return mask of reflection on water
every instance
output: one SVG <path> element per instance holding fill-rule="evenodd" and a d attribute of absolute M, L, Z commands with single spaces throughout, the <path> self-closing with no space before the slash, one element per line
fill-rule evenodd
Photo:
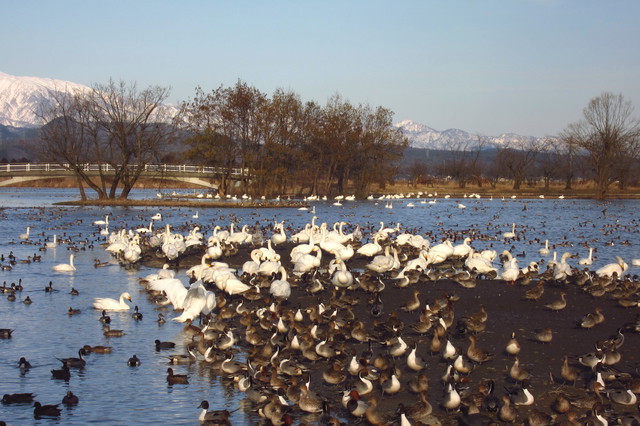
<path fill-rule="evenodd" d="M 158 312 L 141 291 L 137 279 L 152 272 L 148 267 L 126 270 L 115 264 L 102 268 L 93 268 L 94 259 L 109 261 L 109 256 L 99 245 L 99 228 L 91 223 L 110 213 L 110 230 L 147 226 L 152 215 L 161 211 L 164 223 L 176 226 L 192 223 L 192 209 L 94 208 L 53 207 L 54 202 L 78 198 L 75 189 L 0 189 L 0 251 L 5 257 L 11 252 L 19 259 L 41 255 L 41 262 L 17 263 L 11 271 L 0 271 L 0 279 L 9 285 L 21 279 L 24 289 L 13 303 L 0 294 L 0 328 L 16 329 L 12 339 L 0 339 L 0 361 L 1 393 L 34 392 L 43 404 L 59 403 L 68 389 L 81 397 L 79 406 L 64 410 L 60 420 L 38 420 L 35 424 L 137 423 L 194 424 L 199 413 L 197 407 L 202 399 L 213 401 L 212 408 L 234 410 L 240 406 L 243 396 L 229 383 L 216 376 L 202 363 L 175 367 L 176 374 L 189 374 L 190 385 L 166 386 L 167 352 L 154 350 L 154 339 L 175 341 L 180 346 L 189 342 L 182 332 L 182 325 L 169 320 L 160 327 L 155 321 Z M 324 201 L 316 204 L 318 222 L 333 223 L 340 220 L 364 226 L 366 236 L 381 225 L 401 224 L 401 228 L 427 235 L 432 243 L 445 237 L 461 239 L 469 233 L 474 239 L 472 245 L 478 249 L 492 247 L 499 251 L 506 249 L 519 254 L 520 264 L 542 258 L 538 251 L 547 238 L 560 257 L 565 250 L 586 258 L 589 246 L 596 248 L 594 268 L 610 262 L 618 254 L 628 261 L 640 257 L 637 218 L 638 201 L 619 201 L 602 203 L 586 200 L 447 200 L 440 198 L 434 205 L 413 200 L 414 208 L 405 207 L 409 201 L 395 200 L 392 208 L 385 208 L 385 201 L 344 202 L 341 208 Z M 270 230 L 274 220 L 282 221 L 295 232 L 311 220 L 311 213 L 294 209 L 235 210 L 231 209 L 200 209 L 198 222 L 209 236 L 214 224 L 226 228 L 231 221 L 252 226 L 258 224 Z M 125 330 L 126 336 L 108 339 L 104 337 L 98 312 L 90 308 L 94 297 L 117 297 L 123 291 L 130 292 L 145 318 L 141 321 L 132 320 L 131 312 L 111 313 L 112 328 Z M 84 370 L 72 370 L 70 382 L 52 380 L 50 370 L 62 366 L 56 358 L 77 356 L 78 349 L 86 344 L 113 346 L 112 354 L 90 354 Z M 31 405 L 0 406 L 0 419 L 12 424 L 34 423 Z M 67 239 L 82 243 L 75 260 L 77 271 L 72 274 L 51 272 L 52 265 L 68 262 Z M 233 414 L 232 421 L 251 424 L 257 420 L 255 411 L 240 409 Z M 39 251 L 45 238 L 51 239 L 55 233 L 61 242 L 57 248 Z M 501 234 L 510 229 L 515 222 L 519 240 L 504 243 Z M 35 366 L 22 375 L 17 367 L 20 356 L 24 356 Z M 31 226 L 31 244 L 22 244 L 17 237 Z M 131 368 L 125 363 L 134 353 L 141 359 L 141 367 Z M 135 197 L 155 198 L 155 191 L 137 191 Z M 69 306 L 82 310 L 79 315 L 67 316 Z M 50 280 L 55 290 L 52 294 L 44 291 Z M 21 302 L 28 296 L 34 301 L 30 306 Z M 459 201 L 465 202 L 466 209 L 456 208 Z M 81 293 L 76 296 L 69 294 L 72 287 Z M 174 314 L 166 310 L 165 317 L 172 318 Z"/>

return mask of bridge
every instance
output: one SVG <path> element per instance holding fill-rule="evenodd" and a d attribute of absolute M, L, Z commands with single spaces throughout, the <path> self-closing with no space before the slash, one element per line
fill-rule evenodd
<path fill-rule="evenodd" d="M 218 186 L 210 181 L 223 175 L 229 171 L 225 168 L 189 165 L 159 164 L 147 164 L 140 178 L 174 180 L 218 190 Z M 35 180 L 65 178 L 76 177 L 69 164 L 45 163 L 11 163 L 7 164 L 0 164 L 0 178 L 8 178 L 0 182 L 0 187 Z M 107 164 L 94 164 L 88 163 L 83 165 L 83 171 L 89 176 L 96 176 L 114 174 L 115 169 Z M 233 168 L 229 176 L 233 180 L 238 180 L 249 177 L 249 169 Z"/>

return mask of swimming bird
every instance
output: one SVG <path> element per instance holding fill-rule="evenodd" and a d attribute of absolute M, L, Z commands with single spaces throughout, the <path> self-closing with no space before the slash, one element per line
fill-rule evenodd
<path fill-rule="evenodd" d="M 19 360 L 18 366 L 21 371 L 25 371 L 31 368 L 32 366 L 26 359 L 25 357 L 21 357 Z"/>
<path fill-rule="evenodd" d="M 134 309 L 136 311 L 132 314 L 132 318 L 136 320 L 142 320 L 143 316 L 143 314 L 139 312 L 139 309 L 137 305 L 136 305 Z"/>
<path fill-rule="evenodd" d="M 29 238 L 30 231 L 30 227 L 27 227 L 25 233 L 19 235 L 19 238 L 23 240 L 28 240 Z"/>
<path fill-rule="evenodd" d="M 590 247 L 589 250 L 589 254 L 587 258 L 583 258 L 579 260 L 578 264 L 581 265 L 591 265 L 593 262 L 592 256 L 593 252 L 593 248 Z"/>
<path fill-rule="evenodd" d="M 57 272 L 74 272 L 76 269 L 73 262 L 74 256 L 73 252 L 69 258 L 69 263 L 67 264 L 58 264 L 52 267 L 53 270 Z"/>
<path fill-rule="evenodd" d="M 170 349 L 175 348 L 175 344 L 174 342 L 164 341 L 165 342 L 158 340 L 160 339 L 156 339 L 155 342 L 155 347 L 157 351 L 164 349 Z"/>
<path fill-rule="evenodd" d="M 4 394 L 2 400 L 2 404 L 23 403 L 29 403 L 33 401 L 35 394 L 31 393 L 14 393 L 12 394 Z"/>
<path fill-rule="evenodd" d="M 86 365 L 86 361 L 83 357 L 88 354 L 84 348 L 80 348 L 79 352 L 78 350 L 79 357 L 72 357 L 68 358 L 58 359 L 60 361 L 65 365 L 70 368 L 82 368 Z"/>
<path fill-rule="evenodd" d="M 59 417 L 62 410 L 57 406 L 60 404 L 50 405 L 43 405 L 39 402 L 36 401 L 34 404 L 34 408 L 33 412 L 35 418 L 46 417 Z"/>
<path fill-rule="evenodd" d="M 52 376 L 55 379 L 69 381 L 70 379 L 70 372 L 69 368 L 65 363 L 62 368 L 58 370 L 54 369 L 55 370 L 51 370 Z"/>
<path fill-rule="evenodd" d="M 188 376 L 186 375 L 180 375 L 174 374 L 173 369 L 168 367 L 167 372 L 167 379 L 166 379 L 169 384 L 188 384 Z"/>
<path fill-rule="evenodd" d="M 110 324 L 111 320 L 110 316 L 107 315 L 105 310 L 103 310 L 102 313 L 101 317 L 98 320 L 104 324 Z"/>
<path fill-rule="evenodd" d="M 62 404 L 69 406 L 78 404 L 79 402 L 79 398 L 71 391 L 67 391 L 66 395 L 64 396 L 62 400 Z"/>
<path fill-rule="evenodd" d="M 97 309 L 109 311 L 120 311 L 129 310 L 130 306 L 124 301 L 127 300 L 131 301 L 131 297 L 128 292 L 123 292 L 120 296 L 119 301 L 111 298 L 94 298 L 93 308 Z"/>
<path fill-rule="evenodd" d="M 232 424 L 229 420 L 229 417 L 231 413 L 227 410 L 222 410 L 208 411 L 209 407 L 209 404 L 207 400 L 203 400 L 199 406 L 202 410 L 198 418 L 199 422 L 207 424 L 213 424 L 223 426 Z"/>
<path fill-rule="evenodd" d="M 140 360 L 135 353 L 132 357 L 131 356 L 127 362 L 127 364 L 128 366 L 133 367 L 140 366 Z"/>

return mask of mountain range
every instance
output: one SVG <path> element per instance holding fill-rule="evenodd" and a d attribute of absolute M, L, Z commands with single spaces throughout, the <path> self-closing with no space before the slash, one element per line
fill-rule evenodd
<path fill-rule="evenodd" d="M 52 103 L 52 92 L 90 90 L 87 86 L 67 81 L 48 78 L 14 76 L 0 72 L 0 141 L 5 141 L 13 139 L 12 135 L 24 135 L 24 128 L 38 128 L 43 124 L 38 116 L 37 110 Z M 439 131 L 425 125 L 409 120 L 404 120 L 394 125 L 402 130 L 413 148 L 440 150 L 456 150 L 473 148 L 482 143 L 482 148 L 495 148 L 503 146 L 519 146 L 522 142 L 535 140 L 538 138 L 507 133 L 496 136 L 481 136 L 458 129 L 450 129 Z"/>

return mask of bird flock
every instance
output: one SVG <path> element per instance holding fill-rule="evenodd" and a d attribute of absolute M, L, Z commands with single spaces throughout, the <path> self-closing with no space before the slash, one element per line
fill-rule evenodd
<path fill-rule="evenodd" d="M 576 254 L 551 252 L 547 240 L 539 253 L 554 258 L 519 266 L 518 254 L 506 249 L 498 253 L 490 244 L 476 244 L 472 235 L 436 238 L 396 226 L 363 226 L 343 221 L 317 224 L 315 215 L 302 229 L 288 229 L 283 221 L 274 221 L 268 235 L 247 225 L 210 225 L 210 236 L 195 224 L 184 235 L 169 224 L 153 230 L 153 222 L 164 220 L 158 212 L 148 228 L 119 229 L 104 236 L 103 248 L 125 269 L 140 264 L 160 266 L 154 273 L 139 278 L 140 290 L 159 311 L 157 322 L 164 323 L 164 315 L 184 325 L 185 353 L 168 356 L 166 378 L 168 386 L 189 386 L 189 375 L 176 370 L 198 363 L 226 380 L 249 401 L 253 415 L 273 424 L 290 424 L 310 420 L 324 424 L 444 424 L 454 418 L 462 424 L 521 423 L 536 424 L 602 424 L 639 421 L 636 396 L 640 389 L 639 359 L 640 301 L 638 277 L 629 274 L 629 265 L 620 257 L 592 272 L 592 255 L 573 263 Z M 123 292 L 118 299 L 96 298 L 92 305 L 104 327 L 105 337 L 122 337 L 127 331 L 111 329 L 108 311 L 128 311 L 134 307 L 130 292 Z M 77 357 L 60 359 L 63 368 L 51 372 L 53 378 L 68 380 L 70 368 L 85 368 L 87 353 L 110 353 L 110 347 L 82 347 Z M 209 401 L 200 402 L 198 422 L 229 425 L 232 411 L 210 410 Z M 60 417 L 59 407 L 34 402 L 34 417 Z M 72 274 L 76 269 L 72 253 L 68 264 L 54 265 L 51 271 Z M 26 394 L 7 394 L 5 404 L 33 402 Z M 501 237 L 505 242 L 518 237 L 515 222 Z M 156 350 L 176 350 L 176 343 L 156 340 Z M 557 339 L 559 333 L 581 341 L 573 346 Z M 11 339 L 16 330 L 0 329 L 0 338 Z M 4 283 L 3 292 L 16 295 L 18 288 Z M 135 354 L 126 363 L 130 368 L 141 365 Z M 132 317 L 142 321 L 142 314 L 136 305 Z M 115 225 L 107 215 L 102 226 Z M 64 396 L 76 405 L 77 395 Z"/>

